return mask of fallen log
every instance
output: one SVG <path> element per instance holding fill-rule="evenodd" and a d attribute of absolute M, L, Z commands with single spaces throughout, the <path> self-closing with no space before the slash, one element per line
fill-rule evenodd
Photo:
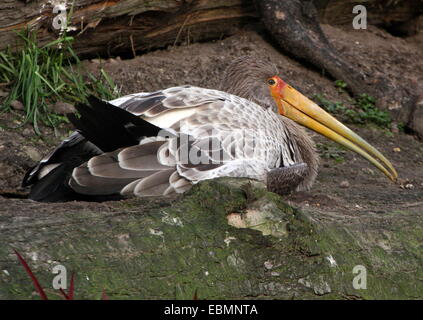
<path fill-rule="evenodd" d="M 75 274 L 75 299 L 100 299 L 103 289 L 110 299 L 193 299 L 196 292 L 199 299 L 319 299 L 323 296 L 328 299 L 417 299 L 423 296 L 422 287 L 417 276 L 422 273 L 422 252 L 419 248 L 423 230 L 422 215 L 409 212 L 395 212 L 383 215 L 373 214 L 355 218 L 348 223 L 342 218 L 326 221 L 322 216 L 303 213 L 289 206 L 278 196 L 265 190 L 263 185 L 243 179 L 223 179 L 201 182 L 181 198 L 172 201 L 163 199 L 152 201 L 135 199 L 112 203 L 92 204 L 78 202 L 67 204 L 46 204 L 0 198 L 0 203 L 4 209 L 0 217 L 0 299 L 39 299 L 29 278 L 13 251 L 13 247 L 25 258 L 50 298 L 61 299 L 59 292 L 52 287 L 53 267 L 61 265 L 66 269 L 68 283 L 74 270 Z"/>
<path fill-rule="evenodd" d="M 261 16 L 254 5 L 254 0 L 171 0 L 167 1 L 157 0 L 77 0 L 73 1 L 63 0 L 2 0 L 0 4 L 0 51 L 8 47 L 19 48 L 20 40 L 16 32 L 27 28 L 37 32 L 40 46 L 57 39 L 62 29 L 56 25 L 64 19 L 60 14 L 64 12 L 68 13 L 67 24 L 70 34 L 76 37 L 75 47 L 76 53 L 91 56 L 109 54 L 119 54 L 126 51 L 143 50 L 161 48 L 179 43 L 201 41 L 220 38 L 232 34 L 246 23 L 257 22 Z M 364 3 L 368 9 L 369 23 L 386 27 L 393 26 L 401 30 L 405 28 L 409 34 L 421 30 L 422 26 L 409 22 L 415 20 L 422 14 L 423 0 L 404 0 L 387 3 L 381 0 L 369 0 Z M 318 9 L 318 17 L 323 23 L 336 24 L 350 24 L 354 16 L 351 9 L 356 4 L 363 4 L 363 1 L 347 0 L 312 0 Z M 58 11 L 62 7 L 67 11 Z"/>
<path fill-rule="evenodd" d="M 18 0 L 7 0 L 0 4 L 0 50 L 4 50 L 8 44 L 14 48 L 19 48 L 19 38 L 15 32 L 27 28 L 37 31 L 39 44 L 43 45 L 58 38 L 66 19 L 68 34 L 75 37 L 74 49 L 78 54 L 88 56 L 115 54 L 131 51 L 146 50 L 178 44 L 184 42 L 194 42 L 220 38 L 234 33 L 245 20 L 257 16 L 252 3 L 246 3 L 240 0 L 232 0 L 168 1 L 154 0 L 150 1 L 140 0 L 75 0 L 71 6 L 70 1 L 56 1 L 36 0 L 24 3 Z M 59 3 L 68 4 L 57 7 Z M 67 13 L 67 17 L 60 15 Z"/>

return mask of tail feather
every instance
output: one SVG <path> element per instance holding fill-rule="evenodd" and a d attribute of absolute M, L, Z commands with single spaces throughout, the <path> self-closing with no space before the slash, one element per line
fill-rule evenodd
<path fill-rule="evenodd" d="M 103 152 L 98 147 L 85 139 L 82 135 L 77 132 L 75 132 L 63 141 L 37 164 L 28 170 L 23 178 L 22 185 L 24 187 L 32 185 L 49 173 L 52 169 L 63 163 L 67 164 L 70 167 L 80 165 L 92 157 L 100 154 Z"/>
<path fill-rule="evenodd" d="M 76 105 L 79 116 L 69 113 L 68 117 L 79 133 L 73 135 L 49 156 L 44 164 L 40 164 L 29 172 L 24 180 L 28 185 L 33 183 L 29 198 L 38 201 L 95 200 L 119 199 L 128 194 L 125 190 L 131 190 L 131 194 L 157 195 L 172 191 L 169 182 L 170 177 L 176 170 L 174 166 L 164 165 L 157 160 L 157 150 L 166 143 L 162 137 L 160 141 L 155 138 L 162 129 L 122 109 L 92 96 L 88 98 L 89 105 L 81 104 Z M 42 165 L 55 164 L 49 172 L 43 176 L 38 174 L 36 178 L 34 173 L 40 173 Z M 62 162 L 52 163 L 51 158 L 59 157 Z M 152 141 L 145 143 L 141 142 L 145 137 Z M 173 136 L 168 132 L 166 136 Z"/>
<path fill-rule="evenodd" d="M 27 198 L 35 201 L 46 202 L 73 201 L 73 200 L 88 201 L 118 200 L 123 198 L 123 196 L 119 194 L 109 195 L 105 196 L 96 194 L 92 195 L 81 194 L 72 189 L 68 183 L 73 168 L 64 163 L 54 169 L 44 177 L 33 185 Z"/>
<path fill-rule="evenodd" d="M 66 188 L 66 185 L 63 183 L 69 175 L 66 164 L 61 164 L 32 186 L 30 193 L 28 197 L 29 199 L 37 201 L 53 202 L 55 201 L 64 200 L 71 196 L 73 192 L 70 188 Z"/>

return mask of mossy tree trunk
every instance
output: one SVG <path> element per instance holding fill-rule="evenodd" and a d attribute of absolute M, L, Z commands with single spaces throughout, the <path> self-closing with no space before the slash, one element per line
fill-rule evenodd
<path fill-rule="evenodd" d="M 16 248 L 28 261 L 50 298 L 59 298 L 58 292 L 52 288 L 52 267 L 61 263 L 68 271 L 68 282 L 71 270 L 76 272 L 76 299 L 99 299 L 103 288 L 110 299 L 192 299 L 196 290 L 199 299 L 233 299 L 256 298 L 299 299 L 406 299 L 423 297 L 422 274 L 422 216 L 398 212 L 353 223 L 322 222 L 285 204 L 279 196 L 265 191 L 262 185 L 242 179 L 224 179 L 202 182 L 184 196 L 173 201 L 148 201 L 138 199 L 89 206 L 76 203 L 71 210 L 64 212 L 61 204 L 50 204 L 47 212 L 45 205 L 24 200 L 8 201 L 10 212 L 0 216 L 0 299 L 38 299 L 31 282 L 11 249 Z M 353 268 L 358 265 L 365 266 L 367 273 L 367 289 L 353 289 Z"/>

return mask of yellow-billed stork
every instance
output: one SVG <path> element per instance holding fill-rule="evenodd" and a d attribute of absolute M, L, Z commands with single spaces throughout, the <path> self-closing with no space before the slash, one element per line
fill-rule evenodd
<path fill-rule="evenodd" d="M 235 60 L 226 70 L 219 91 L 192 86 L 178 86 L 150 93 L 130 94 L 109 102 L 90 97 L 90 105 L 76 105 L 81 117 L 73 115 L 68 117 L 78 130 L 64 141 L 26 174 L 22 185 L 31 185 L 30 199 L 41 201 L 60 201 L 72 199 L 103 200 L 135 195 L 139 197 L 165 195 L 184 192 L 197 182 L 218 177 L 245 177 L 264 181 L 270 190 L 282 194 L 292 191 L 310 189 L 316 177 L 319 163 L 314 143 L 301 125 L 311 129 L 363 156 L 393 181 L 398 177 L 391 163 L 377 150 L 313 102 L 283 81 L 272 63 L 249 57 L 243 57 Z"/>

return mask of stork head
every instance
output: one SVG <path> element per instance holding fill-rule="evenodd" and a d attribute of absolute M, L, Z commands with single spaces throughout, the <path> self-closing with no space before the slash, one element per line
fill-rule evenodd
<path fill-rule="evenodd" d="M 359 154 L 374 165 L 393 181 L 397 180 L 397 173 L 393 166 L 379 151 L 368 143 L 362 138 L 321 108 L 315 103 L 290 86 L 277 76 L 274 76 L 267 79 L 268 86 L 270 90 L 270 93 L 276 103 L 280 114 L 316 132 L 321 134 L 334 141 Z"/>
<path fill-rule="evenodd" d="M 275 65 L 268 61 L 266 61 L 249 56 L 244 56 L 234 60 L 227 68 L 220 86 L 220 90 L 245 98 L 256 103 L 261 106 L 268 108 L 272 108 L 276 113 L 277 107 L 271 95 L 269 95 L 269 91 L 267 79 L 272 76 L 278 74 L 278 70 Z"/>
<path fill-rule="evenodd" d="M 357 153 L 369 161 L 394 182 L 397 178 L 397 172 L 389 161 L 375 148 L 343 124 L 321 108 L 315 103 L 306 97 L 282 80 L 278 75 L 277 68 L 271 63 L 250 57 L 243 57 L 234 61 L 228 68 L 223 81 L 221 89 L 233 94 L 246 98 L 264 107 L 272 107 L 282 116 L 290 119 L 336 142 Z"/>

